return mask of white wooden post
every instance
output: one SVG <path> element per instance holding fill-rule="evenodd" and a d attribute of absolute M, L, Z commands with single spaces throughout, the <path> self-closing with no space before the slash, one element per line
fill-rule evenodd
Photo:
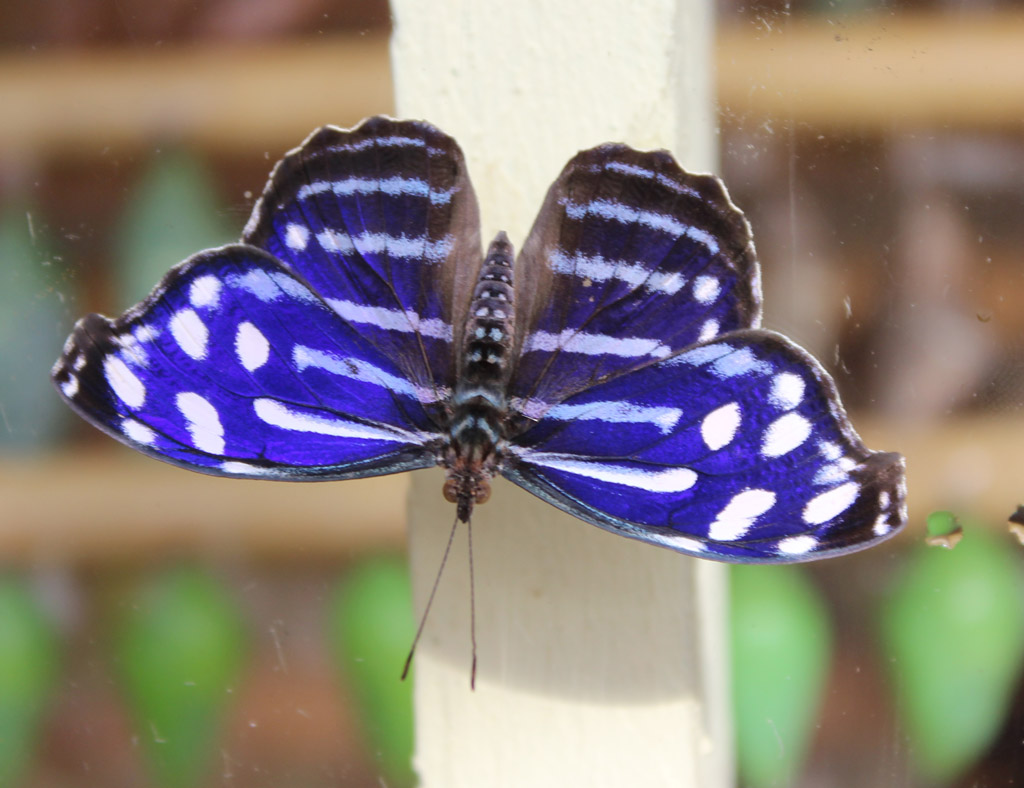
<path fill-rule="evenodd" d="M 473 527 L 479 662 L 476 692 L 470 691 L 469 589 L 465 530 L 457 540 L 416 657 L 416 765 L 424 788 L 521 788 L 525 786 L 684 786 L 723 788 L 733 782 L 726 692 L 725 587 L 723 567 L 611 535 L 563 514 L 502 480 L 496 480 L 491 501 L 476 509 Z M 715 142 L 710 66 L 711 0 L 560 0 L 443 0 L 391 0 L 395 24 L 392 51 L 398 117 L 431 120 L 461 143 L 481 205 L 485 240 L 504 228 L 519 247 L 548 187 L 574 152 L 604 141 L 623 141 L 639 148 L 670 148 L 688 170 L 714 170 Z M 423 472 L 414 478 L 409 508 L 411 562 L 417 606 L 422 611 L 455 511 L 441 498 L 442 473 Z"/>

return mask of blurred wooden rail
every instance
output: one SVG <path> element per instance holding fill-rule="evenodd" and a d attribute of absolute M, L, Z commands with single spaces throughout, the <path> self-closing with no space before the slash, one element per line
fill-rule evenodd
<path fill-rule="evenodd" d="M 886 133 L 909 127 L 993 127 L 1024 128 L 1024 12 L 875 15 L 840 17 L 775 18 L 769 27 L 720 30 L 717 63 L 719 101 L 727 121 L 731 116 L 788 120 L 818 128 L 836 128 Z"/>
<path fill-rule="evenodd" d="M 272 157 L 301 140 L 312 128 L 325 123 L 350 124 L 367 115 L 392 109 L 392 97 L 386 35 L 375 33 L 253 45 L 201 45 L 115 50 L 47 50 L 0 55 L 0 154 L 35 156 L 57 153 L 97 156 L 105 149 L 169 139 L 183 140 L 218 150 L 270 150 Z M 901 126 L 1021 127 L 1024 122 L 1024 13 L 997 12 L 972 14 L 855 16 L 847 19 L 776 17 L 769 24 L 722 28 L 718 35 L 718 94 L 724 120 L 771 118 L 819 128 L 837 127 L 885 133 Z"/>
<path fill-rule="evenodd" d="M 164 556 L 201 554 L 307 560 L 330 559 L 373 548 L 400 548 L 404 545 L 407 475 L 334 483 L 272 483 L 218 478 L 185 471 L 115 446 L 99 450 L 61 452 L 48 456 L 0 459 L 0 563 L 99 562 L 158 558 Z"/>
<path fill-rule="evenodd" d="M 267 150 L 274 161 L 283 149 L 294 147 L 314 128 L 326 124 L 351 125 L 366 115 L 389 111 L 393 103 L 386 36 L 370 36 L 350 36 L 258 45 L 203 45 L 112 50 L 43 50 L 25 54 L 0 56 L 0 152 L 38 155 L 55 153 L 98 156 L 108 148 L 154 144 L 168 140 L 189 142 L 221 152 Z"/>
<path fill-rule="evenodd" d="M 335 560 L 365 549 L 402 547 L 405 537 L 405 507 L 408 474 L 340 483 L 290 484 L 220 479 L 187 472 L 114 446 L 101 451 L 60 453 L 50 457 L 0 460 L 0 562 L 7 564 L 147 560 L 170 554 L 215 554 L 284 560 Z M 1024 502 L 1024 479 L 1020 457 L 1024 439 L 1024 418 L 961 418 L 919 428 L 868 421 L 854 414 L 854 420 L 869 447 L 903 452 L 907 456 L 911 523 L 903 539 L 921 539 L 925 515 L 936 508 L 949 508 L 1001 530 L 1018 503 Z M 485 506 L 479 512 L 480 525 L 487 527 Z M 441 473 L 431 470 L 437 477 L 437 495 L 441 494 Z"/>

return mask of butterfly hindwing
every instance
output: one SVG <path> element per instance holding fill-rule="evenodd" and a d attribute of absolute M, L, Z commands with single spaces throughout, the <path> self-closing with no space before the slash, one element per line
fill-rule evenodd
<path fill-rule="evenodd" d="M 867 450 L 848 422 L 829 377 L 809 355 L 781 335 L 759 330 L 736 331 L 590 388 L 551 408 L 538 424 L 520 436 L 506 476 L 572 514 L 613 531 L 696 555 L 730 561 L 782 562 L 808 560 L 863 547 L 896 531 L 905 519 L 902 457 Z"/>
<path fill-rule="evenodd" d="M 71 406 L 98 427 L 135 448 L 162 459 L 207 473 L 266 478 L 347 478 L 434 465 L 437 439 L 425 408 L 436 404 L 434 387 L 419 388 L 404 378 L 395 365 L 326 305 L 307 283 L 261 249 L 233 245 L 200 253 L 172 270 L 149 298 L 114 321 L 92 314 L 78 323 L 52 373 L 59 390 Z"/>
<path fill-rule="evenodd" d="M 530 284 L 519 295 L 517 322 L 519 357 L 509 392 L 527 416 L 537 416 L 545 408 L 586 387 L 722 333 L 758 325 L 761 307 L 758 271 L 748 224 L 715 177 L 685 173 L 666 151 L 640 152 L 623 145 L 607 144 L 576 154 L 553 185 L 517 261 L 516 278 Z"/>
<path fill-rule="evenodd" d="M 374 117 L 351 130 L 323 127 L 278 163 L 246 227 L 242 241 L 265 249 L 305 278 L 326 303 L 396 364 L 404 376 L 418 386 L 452 387 L 455 373 L 454 353 L 481 260 L 477 206 L 461 152 L 454 140 L 427 123 Z"/>

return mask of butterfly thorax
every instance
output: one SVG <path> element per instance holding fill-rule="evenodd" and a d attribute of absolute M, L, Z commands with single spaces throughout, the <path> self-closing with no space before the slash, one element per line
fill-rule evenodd
<path fill-rule="evenodd" d="M 453 404 L 448 437 L 449 442 L 444 461 L 447 473 L 444 491 L 446 499 L 457 504 L 459 520 L 467 521 L 475 503 L 483 503 L 490 496 L 489 479 L 496 473 L 506 445 L 505 422 L 507 407 L 506 387 L 508 374 L 508 361 L 512 338 L 512 296 L 513 249 L 503 231 L 491 243 L 475 288 L 465 328 L 458 380 L 452 400 Z"/>

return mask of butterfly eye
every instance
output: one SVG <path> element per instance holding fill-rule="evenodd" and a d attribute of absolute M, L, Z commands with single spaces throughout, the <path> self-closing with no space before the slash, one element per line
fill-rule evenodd
<path fill-rule="evenodd" d="M 446 501 L 453 503 L 458 503 L 458 485 L 456 480 L 452 478 L 447 478 L 443 486 L 443 495 Z"/>
<path fill-rule="evenodd" d="M 485 480 L 481 479 L 478 483 L 475 489 L 474 494 L 475 504 L 483 504 L 490 498 L 491 492 L 488 482 Z"/>

